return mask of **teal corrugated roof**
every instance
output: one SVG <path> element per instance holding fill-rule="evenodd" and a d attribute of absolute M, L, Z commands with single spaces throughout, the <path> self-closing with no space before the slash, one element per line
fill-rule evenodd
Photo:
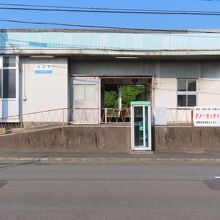
<path fill-rule="evenodd" d="M 145 50 L 149 51 L 172 50 L 220 50 L 220 33 L 195 33 L 191 32 L 181 33 L 176 32 L 174 33 L 170 32 L 160 33 L 155 32 L 143 33 L 139 33 L 95 32 L 38 32 L 21 32 L 12 31 L 8 32 L 0 32 L 0 45 L 1 49 L 11 49 L 13 46 L 21 49 L 56 49 L 60 48 L 73 49 L 98 49 L 121 50 Z"/>

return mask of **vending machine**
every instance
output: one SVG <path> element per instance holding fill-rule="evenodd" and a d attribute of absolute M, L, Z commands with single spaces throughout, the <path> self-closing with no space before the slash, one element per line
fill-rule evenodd
<path fill-rule="evenodd" d="M 131 142 L 132 150 L 137 151 L 139 150 L 144 151 L 150 151 L 152 150 L 151 131 L 151 102 L 149 101 L 133 101 L 135 102 L 131 102 Z"/>

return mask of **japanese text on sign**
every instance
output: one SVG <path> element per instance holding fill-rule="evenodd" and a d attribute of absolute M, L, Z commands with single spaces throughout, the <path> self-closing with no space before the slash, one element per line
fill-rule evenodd
<path fill-rule="evenodd" d="M 193 113 L 193 118 L 194 126 L 220 126 L 220 108 L 214 107 L 195 107 Z"/>
<path fill-rule="evenodd" d="M 52 74 L 53 72 L 52 65 L 50 64 L 37 64 L 35 70 L 35 74 Z"/>

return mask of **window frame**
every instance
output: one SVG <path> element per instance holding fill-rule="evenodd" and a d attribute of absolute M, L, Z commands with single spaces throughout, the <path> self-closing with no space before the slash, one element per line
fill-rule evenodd
<path fill-rule="evenodd" d="M 176 95 L 177 99 L 177 108 L 192 108 L 196 106 L 197 106 L 198 102 L 198 78 L 177 78 L 177 97 Z M 185 80 L 186 82 L 186 89 L 188 89 L 187 86 L 188 88 L 187 84 L 188 86 L 188 81 L 193 80 L 196 82 L 196 91 L 179 91 L 178 88 L 178 80 Z M 186 97 L 186 106 L 178 106 L 178 96 L 180 95 L 185 95 Z M 188 96 L 190 96 L 191 95 L 196 96 L 196 105 L 194 106 L 189 106 L 188 103 Z"/>
<path fill-rule="evenodd" d="M 74 84 L 73 93 L 73 97 L 74 101 L 81 102 L 92 102 L 96 101 L 96 94 L 93 95 L 95 95 L 94 98 L 95 98 L 94 100 L 86 99 L 87 95 L 86 97 L 86 86 L 94 86 L 96 89 L 96 84 Z M 75 94 L 76 94 L 75 90 L 77 86 L 82 86 L 83 88 L 83 99 L 76 99 Z"/>
<path fill-rule="evenodd" d="M 2 73 L 1 76 L 2 87 L 1 90 L 2 97 L 0 97 L 0 100 L 4 100 L 15 101 L 18 99 L 18 94 L 19 96 L 18 91 L 19 81 L 18 77 L 19 79 L 18 72 L 19 69 L 18 64 L 18 56 L 12 56 L 9 55 L 5 56 L 0 56 L 0 69 Z M 4 98 L 4 92 L 3 94 L 4 88 L 4 70 L 15 70 L 15 97 L 11 98 Z M 15 66 L 11 67 L 5 67 L 3 66 L 4 62 L 4 57 L 11 57 L 15 58 Z"/>

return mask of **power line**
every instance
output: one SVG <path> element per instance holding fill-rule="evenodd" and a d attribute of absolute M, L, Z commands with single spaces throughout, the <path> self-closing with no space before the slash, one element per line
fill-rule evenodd
<path fill-rule="evenodd" d="M 0 7 L 0 10 L 11 10 L 30 11 L 34 11 L 55 12 L 63 12 L 76 13 L 74 12 L 83 13 L 99 13 L 120 14 L 142 14 L 142 15 L 146 14 L 167 15 L 185 15 L 206 16 L 220 16 L 220 11 L 194 11 L 174 10 L 151 10 L 133 9 L 129 9 L 99 8 L 78 7 L 70 7 L 73 9 L 66 9 L 66 7 L 53 6 L 49 6 L 33 5 L 35 7 Z M 0 4 L 1 5 L 7 5 L 5 4 Z M 20 3 L 19 6 L 21 5 Z"/>
<path fill-rule="evenodd" d="M 130 28 L 128 27 L 123 28 L 125 27 L 108 26 L 89 25 L 72 24 L 66 23 L 49 22 L 44 22 L 32 21 L 16 20 L 4 19 L 0 19 L 0 22 L 4 22 L 17 23 L 27 24 L 42 25 L 46 25 L 61 26 L 72 27 L 89 28 L 96 28 L 107 29 L 111 29 L 128 30 L 138 30 L 143 31 L 147 29 Z"/>
<path fill-rule="evenodd" d="M 0 5 L 5 6 L 12 6 L 27 7 L 32 7 L 47 8 L 58 8 L 62 9 L 63 7 L 63 9 L 67 8 L 67 9 L 71 8 L 78 9 L 76 8 L 81 9 L 90 9 L 93 7 L 82 7 L 66 6 L 51 5 L 47 5 L 31 4 L 16 4 L 12 3 L 10 4 L 0 3 Z"/>
<path fill-rule="evenodd" d="M 71 24 L 69 23 L 50 22 L 32 21 L 20 20 L 4 19 L 0 19 L 0 22 L 4 22 L 17 23 L 24 24 L 43 25 L 61 26 L 70 27 L 74 27 L 83 28 L 82 31 L 84 28 L 99 29 L 113 29 L 121 31 L 125 31 L 150 32 L 155 32 L 164 34 L 165 33 L 181 33 L 179 34 L 186 33 L 211 33 L 220 34 L 220 31 L 214 30 L 169 30 L 155 29 L 137 28 L 128 27 L 110 26 L 92 25 Z M 2 32 L 0 29 L 0 33 Z"/>

